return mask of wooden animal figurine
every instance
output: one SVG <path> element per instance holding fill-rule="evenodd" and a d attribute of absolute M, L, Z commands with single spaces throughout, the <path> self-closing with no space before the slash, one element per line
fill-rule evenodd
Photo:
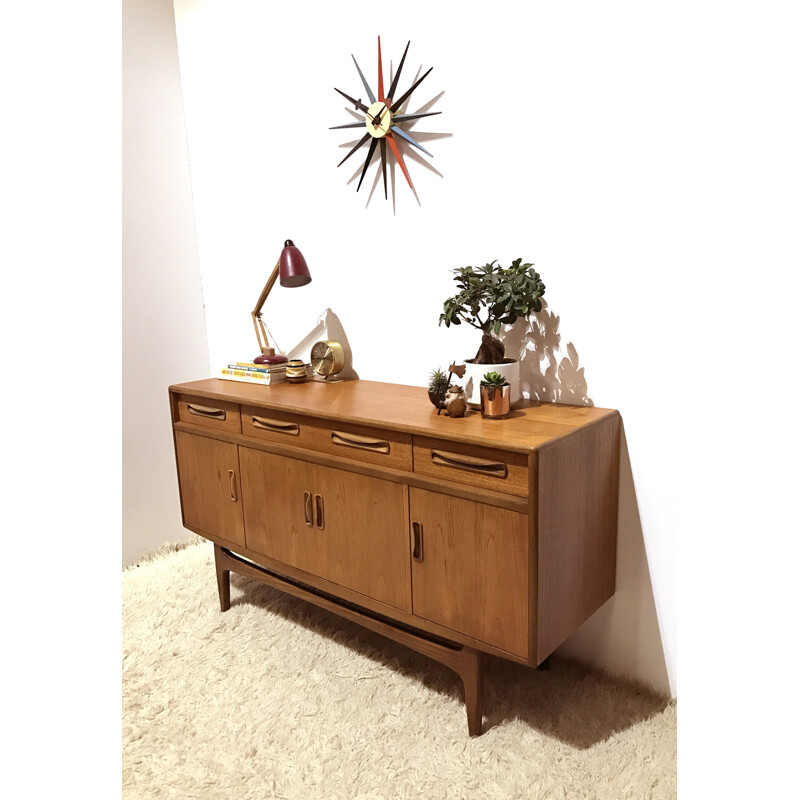
<path fill-rule="evenodd" d="M 444 403 L 444 410 L 447 415 L 451 417 L 461 417 L 465 416 L 467 409 L 466 392 L 459 386 L 453 384 L 448 390 L 445 396 Z"/>

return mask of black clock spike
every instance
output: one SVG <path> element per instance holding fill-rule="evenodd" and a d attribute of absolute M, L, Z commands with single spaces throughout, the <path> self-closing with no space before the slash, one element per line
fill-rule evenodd
<path fill-rule="evenodd" d="M 368 139 L 372 138 L 368 131 L 364 136 L 337 165 L 338 168 L 345 161 L 364 144 L 365 144 Z"/>
<path fill-rule="evenodd" d="M 407 44 L 397 71 L 395 75 L 389 90 L 387 97 L 392 99 L 398 84 L 399 79 L 403 66 L 408 49 L 410 45 L 410 39 Z"/>
<path fill-rule="evenodd" d="M 393 103 L 391 110 L 393 114 L 405 101 L 427 76 L 433 69 L 431 66 L 427 72 L 423 74 L 401 98 Z"/>
<path fill-rule="evenodd" d="M 380 140 L 380 149 L 382 169 L 383 180 L 385 199 L 388 199 L 388 194 L 386 170 L 386 142 L 384 136 Z"/>
<path fill-rule="evenodd" d="M 443 112 L 427 112 L 425 113 L 406 114 L 398 115 L 394 115 L 392 119 L 393 123 L 400 122 L 404 122 L 433 115 L 437 115 Z"/>
<path fill-rule="evenodd" d="M 372 143 L 371 143 L 366 161 L 365 161 L 360 180 L 357 187 L 357 191 L 359 190 L 365 176 L 370 163 L 374 153 L 378 140 L 378 139 L 373 137 Z"/>

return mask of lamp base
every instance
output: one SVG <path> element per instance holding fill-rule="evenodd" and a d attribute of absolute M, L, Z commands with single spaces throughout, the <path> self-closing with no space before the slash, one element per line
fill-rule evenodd
<path fill-rule="evenodd" d="M 288 360 L 287 356 L 280 354 L 267 354 L 261 353 L 253 359 L 254 363 L 259 364 L 278 364 L 287 362 Z"/>

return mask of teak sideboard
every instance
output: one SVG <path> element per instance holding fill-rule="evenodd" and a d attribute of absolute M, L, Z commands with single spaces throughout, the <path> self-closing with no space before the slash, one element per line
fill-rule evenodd
<path fill-rule="evenodd" d="M 476 410 L 461 419 L 439 415 L 422 388 L 359 380 L 263 386 L 210 378 L 169 387 L 183 525 L 213 542 L 221 610 L 230 608 L 230 571 L 249 576 L 341 615 L 449 666 L 463 679 L 470 735 L 482 732 L 482 664 L 484 652 L 530 666 L 538 665 L 614 593 L 615 577 L 620 416 L 613 410 L 521 401 L 504 420 L 484 420 Z"/>

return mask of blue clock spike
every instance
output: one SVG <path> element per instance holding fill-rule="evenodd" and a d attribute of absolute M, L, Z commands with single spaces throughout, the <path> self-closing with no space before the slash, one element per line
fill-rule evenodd
<path fill-rule="evenodd" d="M 365 90 L 370 100 L 370 103 L 373 104 L 377 101 L 367 82 L 354 56 L 351 53 L 351 57 L 353 60 Z"/>
<path fill-rule="evenodd" d="M 392 125 L 391 130 L 393 134 L 397 134 L 429 156 L 433 158 L 433 155 L 423 147 L 415 140 L 408 134 L 402 130 L 398 127 Z"/>

